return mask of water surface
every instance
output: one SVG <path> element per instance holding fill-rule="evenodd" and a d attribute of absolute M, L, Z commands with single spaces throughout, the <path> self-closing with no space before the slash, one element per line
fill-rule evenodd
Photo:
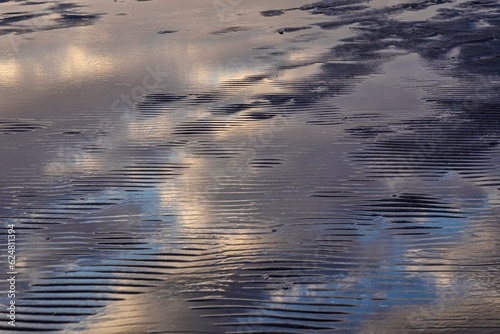
<path fill-rule="evenodd" d="M 2 1 L 0 23 L 0 216 L 3 224 L 17 224 L 17 327 L 8 326 L 5 306 L 0 328 L 3 332 L 104 333 L 497 333 L 500 327 L 498 225 L 500 197 L 499 156 L 499 7 L 495 1 L 324 1 L 313 3 L 306 0 L 246 1 L 86 1 L 71 3 Z M 2 246 L 7 244 L 7 229 L 2 229 Z M 6 292 L 0 298 L 3 305 L 9 302 Z M 7 278 L 6 255 L 2 275 Z"/>

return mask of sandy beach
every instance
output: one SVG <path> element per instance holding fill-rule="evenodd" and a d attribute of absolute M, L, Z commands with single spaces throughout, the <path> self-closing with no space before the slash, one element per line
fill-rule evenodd
<path fill-rule="evenodd" d="M 1 256 L 0 333 L 87 333 L 91 334 L 184 333 L 373 333 L 498 333 L 500 329 L 500 4 L 494 0 L 270 0 L 136 0 L 18 1 L 0 0 L 0 234 Z"/>

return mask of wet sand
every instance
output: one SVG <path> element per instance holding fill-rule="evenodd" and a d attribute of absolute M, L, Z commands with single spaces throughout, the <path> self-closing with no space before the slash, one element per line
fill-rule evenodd
<path fill-rule="evenodd" d="M 16 327 L 8 324 L 9 287 L 2 283 L 0 332 L 93 333 L 497 333 L 500 329 L 500 255 L 499 251 L 500 181 L 499 165 L 500 97 L 500 7 L 496 1 L 309 0 L 115 1 L 86 0 L 73 3 L 0 1 L 0 208 L 3 283 L 9 276 L 7 245 L 9 224 L 16 225 Z"/>

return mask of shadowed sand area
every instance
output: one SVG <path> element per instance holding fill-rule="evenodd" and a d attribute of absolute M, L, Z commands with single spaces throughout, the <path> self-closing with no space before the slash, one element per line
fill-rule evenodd
<path fill-rule="evenodd" d="M 373 0 L 313 0 L 55 1 L 0 1 L 0 236 L 2 251 L 0 326 L 1 333 L 393 333 L 498 333 L 500 329 L 500 149 L 500 5 L 494 0 Z M 16 226 L 16 327 L 9 325 L 7 241 L 9 223 Z"/>

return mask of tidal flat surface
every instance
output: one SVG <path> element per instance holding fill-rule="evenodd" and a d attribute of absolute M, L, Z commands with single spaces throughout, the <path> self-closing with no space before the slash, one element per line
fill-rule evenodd
<path fill-rule="evenodd" d="M 361 333 L 500 333 L 500 4 L 495 0 L 364 0 L 230 0 L 0 1 L 0 157 L 1 333 Z M 8 226 L 16 226 L 16 298 L 9 297 Z M 15 327 L 9 324 L 7 305 L 15 299 Z"/>

